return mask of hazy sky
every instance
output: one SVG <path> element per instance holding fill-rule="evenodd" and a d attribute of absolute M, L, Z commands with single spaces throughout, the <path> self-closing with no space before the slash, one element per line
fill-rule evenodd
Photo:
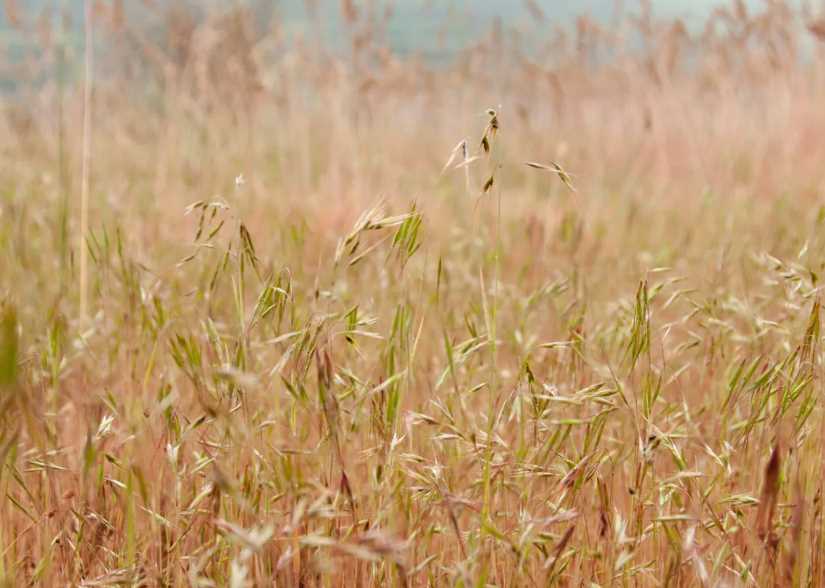
<path fill-rule="evenodd" d="M 486 19 L 500 15 L 505 22 L 530 17 L 526 0 L 355 0 L 356 5 L 365 5 L 371 3 L 377 5 L 392 4 L 398 14 L 422 16 L 448 12 L 470 14 L 475 18 Z M 568 20 L 577 15 L 585 13 L 600 19 L 609 18 L 618 2 L 628 10 L 635 10 L 639 5 L 639 0 L 531 0 L 542 8 L 548 18 L 558 22 Z M 730 4 L 732 0 L 651 0 L 654 12 L 661 16 L 679 15 L 688 18 L 700 18 L 708 13 L 712 7 L 724 4 Z M 305 4 L 316 4 L 324 14 L 338 14 L 341 0 L 265 0 L 271 6 L 280 6 L 283 13 L 299 17 L 304 11 Z M 233 6 L 236 2 L 254 4 L 262 0 L 161 0 L 171 2 L 187 1 L 196 5 Z M 55 4 L 55 0 L 26 0 L 17 4 L 21 10 L 39 14 L 43 7 Z M 79 13 L 84 0 L 56 0 Z M 745 0 L 748 5 L 757 6 L 765 0 Z M 4 11 L 0 10 L 0 25 L 4 19 Z M 414 26 L 416 22 L 409 22 L 410 26 Z M 136 2 L 135 7 L 141 6 Z"/>
<path fill-rule="evenodd" d="M 504 26 L 532 32 L 539 36 L 549 27 L 562 26 L 573 22 L 576 15 L 587 14 L 598 20 L 608 21 L 615 12 L 617 3 L 627 12 L 637 12 L 641 0 L 353 0 L 360 7 L 368 5 L 379 6 L 390 4 L 394 7 L 394 16 L 389 23 L 387 42 L 400 53 L 418 52 L 438 58 L 470 43 L 488 29 L 497 16 Z M 341 0 L 161 0 L 161 8 L 167 2 L 188 2 L 196 6 L 231 7 L 237 3 L 273 7 L 284 17 L 287 30 L 298 35 L 313 34 L 320 30 L 324 41 L 334 47 L 346 42 L 340 20 Z M 654 16 L 665 18 L 677 16 L 684 18 L 689 27 L 700 24 L 715 6 L 731 4 L 733 0 L 651 0 Z M 81 22 L 83 0 L 18 0 L 18 7 L 30 16 L 40 14 L 45 6 L 53 6 L 55 1 L 65 3 L 76 15 L 75 22 Z M 0 41 L 21 42 L 4 24 L 5 11 L 0 8 Z M 530 1 L 541 7 L 546 19 L 536 26 L 528 6 Z M 131 17 L 139 18 L 144 9 L 142 3 L 130 0 L 126 4 Z M 308 4 L 316 4 L 318 16 L 312 24 L 306 10 Z M 757 8 L 767 0 L 745 0 L 747 5 Z M 789 0 L 794 4 L 802 0 Z"/>
<path fill-rule="evenodd" d="M 639 11 L 640 0 L 532 0 L 544 12 L 545 20 L 535 26 L 527 0 L 370 0 L 355 0 L 356 6 L 393 4 L 394 18 L 389 22 L 388 41 L 399 53 L 420 52 L 426 55 L 440 56 L 467 45 L 480 34 L 487 30 L 496 18 L 500 18 L 505 27 L 514 27 L 541 35 L 543 29 L 572 23 L 577 15 L 587 14 L 597 20 L 608 21 L 616 13 L 617 2 L 626 14 Z M 682 17 L 688 25 L 699 25 L 715 6 L 732 4 L 731 0 L 651 0 L 654 16 L 661 18 Z M 324 38 L 334 46 L 342 38 L 339 17 L 341 0 L 315 0 Z M 281 0 L 275 4 L 286 18 L 288 29 L 299 34 L 307 29 L 308 20 L 305 9 L 306 0 Z M 756 8 L 765 0 L 745 0 L 746 5 Z M 227 0 L 213 0 L 218 5 Z"/>
<path fill-rule="evenodd" d="M 452 12 L 471 13 L 474 17 L 485 18 L 501 16 L 505 21 L 528 17 L 530 13 L 525 0 L 391 0 L 372 0 L 372 3 L 380 5 L 390 3 L 395 7 L 396 13 L 422 15 Z M 617 0 L 532 0 L 535 4 L 539 5 L 548 17 L 555 20 L 566 20 L 583 13 L 599 18 L 608 18 L 614 11 L 617 4 Z M 715 5 L 731 4 L 731 0 L 650 0 L 655 13 L 664 16 L 682 16 L 688 18 L 704 17 Z M 281 0 L 272 4 L 282 6 L 289 14 L 299 14 L 305 4 L 305 0 Z M 340 4 L 340 0 L 314 0 L 323 12 L 338 12 Z M 639 0 L 618 0 L 626 10 L 633 10 L 639 7 Z M 756 6 L 763 0 L 745 0 L 747 5 Z M 216 6 L 229 0 L 211 0 Z M 369 3 L 365 0 L 355 0 L 356 4 L 364 5 Z"/>

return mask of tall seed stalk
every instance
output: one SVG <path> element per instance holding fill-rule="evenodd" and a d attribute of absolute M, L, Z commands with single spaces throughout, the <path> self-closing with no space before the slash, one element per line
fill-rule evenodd
<path fill-rule="evenodd" d="M 93 59 L 93 6 L 91 0 L 85 0 L 84 5 L 85 46 L 83 118 L 81 190 L 80 231 L 78 241 L 80 261 L 79 286 L 80 292 L 80 319 L 85 322 L 88 315 L 88 259 L 85 240 L 88 229 L 89 188 L 90 182 L 92 117 Z"/>

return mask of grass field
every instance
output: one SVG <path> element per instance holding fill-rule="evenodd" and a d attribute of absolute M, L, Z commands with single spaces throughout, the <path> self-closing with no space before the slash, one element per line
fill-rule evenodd
<path fill-rule="evenodd" d="M 378 26 L 352 3 L 342 4 L 352 51 L 333 57 L 310 42 L 286 43 L 276 30 L 257 38 L 249 17 L 235 10 L 197 21 L 157 3 L 152 37 L 119 16 L 116 3 L 97 3 L 92 19 L 99 50 L 87 63 L 46 23 L 22 19 L 20 34 L 40 35 L 40 58 L 2 66 L 19 90 L 2 98 L 0 142 L 0 585 L 11 586 L 796 586 L 825 586 L 825 419 L 820 285 L 825 261 L 825 23 L 775 2 L 755 13 L 737 4 L 716 13 L 700 33 L 645 17 L 608 30 L 587 19 L 537 53 L 524 54 L 508 32 L 495 30 L 451 64 L 432 67 L 385 51 Z M 623 35 L 641 36 L 645 47 L 622 45 Z"/>

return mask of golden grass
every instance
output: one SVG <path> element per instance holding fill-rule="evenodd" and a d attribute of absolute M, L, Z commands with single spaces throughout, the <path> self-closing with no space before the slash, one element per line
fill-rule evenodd
<path fill-rule="evenodd" d="M 7 65 L 23 88 L 4 99 L 0 126 L 0 439 L 0 581 L 3 585 L 292 586 L 669 586 L 824 585 L 822 490 L 825 471 L 819 278 L 825 268 L 825 60 L 818 21 L 778 3 L 750 15 L 740 3 L 716 13 L 700 34 L 647 17 L 622 25 L 642 35 L 644 50 L 621 44 L 620 33 L 581 18 L 574 33 L 529 56 L 497 33 L 445 66 L 400 59 L 383 49 L 354 2 L 344 2 L 353 49 L 344 59 L 272 31 L 258 36 L 252 16 L 239 10 L 198 19 L 181 9 L 155 8 L 164 38 L 128 21 L 118 3 L 98 6 L 93 120 L 83 125 L 83 87 L 61 71 L 82 61 L 62 34 L 18 13 L 16 23 L 41 32 L 41 50 L 31 62 Z M 77 238 L 84 237 L 88 252 L 89 320 L 81 321 Z M 89 233 L 78 234 L 82 162 L 89 165 Z M 95 134 L 87 158 L 82 157 L 83 126 Z"/>

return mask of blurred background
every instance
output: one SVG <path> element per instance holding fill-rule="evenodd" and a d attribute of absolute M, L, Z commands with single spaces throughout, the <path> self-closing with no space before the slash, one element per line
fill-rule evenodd
<path fill-rule="evenodd" d="M 186 10 L 194 13 L 245 7 L 254 12 L 260 26 L 265 26 L 276 18 L 283 30 L 300 37 L 321 37 L 328 46 L 340 49 L 345 45 L 343 37 L 345 18 L 341 10 L 364 10 L 383 22 L 386 42 L 398 55 L 418 54 L 434 61 L 445 61 L 495 26 L 511 29 L 539 40 L 555 28 L 573 26 L 577 17 L 588 16 L 601 23 L 618 23 L 623 15 L 649 10 L 662 18 L 681 18 L 688 26 L 699 27 L 714 10 L 725 3 L 721 0 L 651 0 L 647 2 L 628 0 L 580 0 L 576 2 L 559 2 L 555 0 L 500 0 L 485 2 L 466 0 L 386 0 L 365 2 L 357 0 L 341 3 L 335 0 L 255 0 L 231 1 L 217 0 L 165 2 L 132 0 L 124 2 L 117 9 L 127 13 L 134 23 L 148 25 L 153 10 Z M 83 0 L 5 0 L 5 12 L 0 19 L 4 51 L 13 55 L 31 48 L 32 39 L 18 33 L 23 20 L 37 20 L 42 27 L 59 13 L 69 15 L 76 25 L 82 23 Z M 751 9 L 757 8 L 761 0 L 745 0 L 742 5 Z"/>
<path fill-rule="evenodd" d="M 179 212 L 193 199 L 230 194 L 236 176 L 245 175 L 244 198 L 232 203 L 240 214 L 264 210 L 312 219 L 319 233 L 339 234 L 351 225 L 353 212 L 379 196 L 406 202 L 412 197 L 430 197 L 437 221 L 464 217 L 467 193 L 479 194 L 483 171 L 440 174 L 456 143 L 466 138 L 475 152 L 488 107 L 500 110 L 501 185 L 507 186 L 513 219 L 534 215 L 539 223 L 579 222 L 628 210 L 647 211 L 666 235 L 670 215 L 706 214 L 708 199 L 742 200 L 750 207 L 766 205 L 763 196 L 794 192 L 799 205 L 819 188 L 825 126 L 825 14 L 818 2 L 789 0 L 585 0 L 581 1 L 337 0 L 228 1 L 88 0 L 88 27 L 81 0 L 4 0 L 0 18 L 0 148 L 5 152 L 7 199 L 19 213 L 36 201 L 44 237 L 55 247 L 60 276 L 73 275 L 73 243 L 67 236 L 77 230 L 83 170 L 87 171 L 91 227 L 129 218 L 136 251 L 151 243 L 179 240 Z M 566 189 L 524 169 L 518 162 L 558 160 L 574 173 L 581 194 L 574 207 L 545 209 L 545 197 L 563 194 Z M 302 255 L 317 255 L 312 241 Z"/>
<path fill-rule="evenodd" d="M 177 214 L 189 199 L 222 192 L 242 172 L 249 179 L 246 197 L 238 206 L 296 208 L 342 231 L 352 211 L 378 195 L 465 192 L 473 182 L 439 178 L 439 172 L 457 141 L 480 133 L 488 107 L 501 109 L 503 154 L 514 161 L 557 158 L 573 168 L 588 196 L 578 202 L 580 216 L 626 205 L 630 191 L 667 191 L 674 199 L 700 203 L 696 195 L 771 193 L 799 180 L 803 193 L 818 184 L 825 91 L 825 25 L 821 6 L 811 1 L 749 0 L 582 0 L 501 0 L 489 3 L 460 0 L 330 0 L 234 1 L 88 0 L 88 27 L 82 0 L 4 0 L 0 14 L 1 145 L 17 165 L 5 167 L 10 202 L 35 192 L 46 203 L 44 227 L 61 226 L 57 240 L 63 272 L 70 272 L 71 248 L 66 236 L 73 230 L 84 158 L 91 178 L 89 203 L 95 223 L 133 214 L 136 240 L 155 239 L 167 225 L 150 219 Z M 501 172 L 515 201 L 514 214 L 547 194 L 540 179 L 516 166 L 504 166 Z M 86 97 L 90 112 L 88 158 L 81 148 Z M 446 218 L 462 209 L 456 197 L 437 198 L 438 206 L 452 207 Z M 86 39 L 92 39 L 91 62 L 86 63 Z"/>

